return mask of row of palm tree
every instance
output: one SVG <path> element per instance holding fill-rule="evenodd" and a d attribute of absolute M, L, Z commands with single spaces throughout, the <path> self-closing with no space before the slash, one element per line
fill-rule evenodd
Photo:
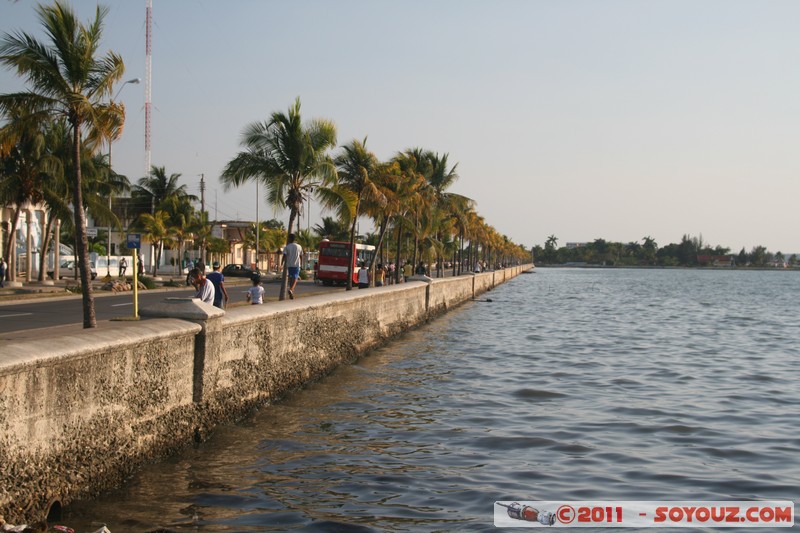
<path fill-rule="evenodd" d="M 69 158 L 70 170 L 61 169 L 69 184 L 76 241 L 76 249 L 82 289 L 84 327 L 96 327 L 89 263 L 85 205 L 86 194 L 83 179 L 85 153 L 95 153 L 100 144 L 118 135 L 124 122 L 124 107 L 109 100 L 114 86 L 124 74 L 123 59 L 112 51 L 98 57 L 107 8 L 98 6 L 93 20 L 87 24 L 80 23 L 68 4 L 57 1 L 52 5 L 39 5 L 36 9 L 39 20 L 49 40 L 45 42 L 25 32 L 6 34 L 0 45 L 0 62 L 26 80 L 28 90 L 0 95 L 0 112 L 5 122 L 0 133 L 0 156 L 7 159 L 14 148 L 47 132 L 46 124 L 60 121 L 65 124 L 71 141 L 65 147 L 71 152 Z M 58 165 L 42 167 L 45 173 L 59 174 Z M 34 179 L 44 179 L 40 174 Z"/>
<path fill-rule="evenodd" d="M 126 217 L 151 240 L 156 258 L 154 276 L 164 246 L 178 246 L 179 252 L 190 239 L 201 244 L 201 253 L 225 253 L 227 244 L 211 237 L 208 219 L 192 207 L 195 200 L 179 182 L 180 174 L 168 175 L 163 167 L 154 167 L 132 187 L 125 177 L 114 174 L 108 157 L 99 152 L 121 135 L 125 118 L 125 107 L 113 101 L 113 88 L 124 76 L 124 62 L 114 51 L 98 56 L 107 8 L 98 7 L 93 20 L 83 25 L 66 3 L 56 0 L 51 6 L 39 5 L 36 12 L 49 40 L 43 42 L 26 33 L 7 34 L 0 43 L 0 63 L 16 72 L 28 84 L 25 91 L 0 95 L 0 204 L 21 209 L 27 203 L 45 205 L 51 222 L 61 222 L 74 237 L 82 290 L 84 327 L 96 327 L 88 256 L 87 212 L 100 224 L 121 227 L 107 200 L 131 192 Z M 295 232 L 309 242 L 312 236 L 302 234 L 298 223 L 304 205 L 313 197 L 348 227 L 350 243 L 355 241 L 358 218 L 369 217 L 377 230 L 374 244 L 400 266 L 401 242 L 413 242 L 405 257 L 415 263 L 422 257 L 436 265 L 439 276 L 447 254 L 452 254 L 454 264 L 527 258 L 527 252 L 500 235 L 477 214 L 474 201 L 447 191 L 459 176 L 445 155 L 418 148 L 404 150 L 388 161 L 380 161 L 367 147 L 367 139 L 350 141 L 333 157 L 337 141 L 335 124 L 322 118 L 303 122 L 299 97 L 286 113 L 274 112 L 267 120 L 251 124 L 243 131 L 242 150 L 226 165 L 221 180 L 226 189 L 254 180 L 264 184 L 268 202 L 289 211 L 286 231 L 253 231 L 252 242 L 261 250 L 275 250 L 276 239 Z M 286 298 L 287 276 L 284 268 L 279 298 Z M 387 254 L 389 235 L 395 241 L 395 252 Z M 10 258 L 13 239 L 8 239 L 4 255 Z M 59 235 L 48 226 L 44 235 Z M 42 262 L 40 276 L 47 270 Z"/>
<path fill-rule="evenodd" d="M 369 217 L 377 228 L 376 247 L 382 249 L 387 234 L 397 236 L 394 257 L 399 277 L 402 241 L 408 236 L 414 241 L 410 259 L 416 265 L 419 256 L 429 258 L 441 276 L 447 250 L 453 250 L 454 270 L 464 264 L 463 256 L 459 261 L 453 245 L 458 239 L 462 250 L 465 239 L 469 243 L 467 264 L 478 261 L 522 260 L 529 253 L 500 235 L 477 214 L 473 199 L 447 191 L 458 178 L 457 165 L 450 166 L 447 155 L 414 147 L 398 153 L 388 161 L 382 162 L 367 147 L 367 139 L 355 139 L 343 146 L 335 157 L 330 154 L 336 143 L 336 131 L 332 121 L 317 118 L 304 123 L 301 117 L 301 105 L 298 97 L 286 113 L 274 112 L 267 121 L 253 123 L 245 128 L 241 143 L 243 148 L 226 166 L 220 179 L 227 190 L 255 180 L 266 188 L 267 199 L 272 205 L 289 210 L 288 233 L 293 233 L 304 203 L 313 195 L 325 208 L 337 211 L 338 220 L 349 224 L 348 236 L 351 248 L 356 239 L 357 222 L 361 216 Z M 284 267 L 279 298 L 286 299 L 287 271 Z M 334 219 L 327 218 L 322 221 L 337 231 Z M 348 290 L 352 288 L 352 264 L 348 277 Z M 376 255 L 369 266 L 374 269 Z"/>

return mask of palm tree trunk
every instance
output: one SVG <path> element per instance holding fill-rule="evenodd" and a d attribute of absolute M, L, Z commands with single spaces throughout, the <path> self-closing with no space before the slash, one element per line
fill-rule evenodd
<path fill-rule="evenodd" d="M 286 299 L 288 284 L 288 265 L 284 258 L 283 261 L 282 259 L 283 265 L 281 277 L 281 284 L 279 292 L 279 300 L 282 301 Z M 298 211 L 297 207 L 293 206 L 290 209 L 290 216 L 288 224 L 287 236 L 287 240 L 286 244 L 288 244 L 288 235 L 292 233 L 293 226 L 296 219 Z"/>
<path fill-rule="evenodd" d="M 379 229 L 379 233 L 378 242 L 376 248 L 376 252 L 380 252 L 384 250 L 384 236 L 388 228 L 389 218 L 391 217 L 384 217 Z M 371 279 L 371 284 L 374 285 L 375 273 L 375 260 L 377 253 L 370 260 L 369 268 L 372 274 Z M 385 259 L 382 257 L 381 264 L 386 263 Z"/>
<path fill-rule="evenodd" d="M 402 220 L 398 218 L 397 239 L 396 253 L 395 278 L 395 283 L 399 283 L 401 271 L 400 259 L 402 242 L 402 228 L 403 224 Z"/>
<path fill-rule="evenodd" d="M 16 230 L 21 209 L 21 205 L 18 203 L 15 207 L 14 214 L 12 218 L 11 225 L 8 235 L 4 256 L 7 260 L 8 268 L 7 266 L 6 278 L 10 281 L 16 281 L 16 254 L 15 252 L 12 258 L 12 251 L 15 251 L 16 243 Z"/>
<path fill-rule="evenodd" d="M 43 282 L 45 277 L 46 273 L 47 252 L 50 242 L 51 235 L 55 217 L 49 216 L 42 236 L 42 243 L 39 268 L 38 281 Z"/>
<path fill-rule="evenodd" d="M 356 203 L 355 216 L 353 217 L 353 221 L 351 225 L 349 243 L 349 250 L 350 254 L 355 254 L 354 246 L 355 242 L 355 234 L 360 204 L 360 196 Z M 352 281 L 354 265 L 354 259 L 352 256 L 348 263 L 347 278 L 346 290 L 352 290 L 353 286 L 353 281 Z"/>
<path fill-rule="evenodd" d="M 76 238 L 78 248 L 76 251 L 80 273 L 82 294 L 83 312 L 83 328 L 96 328 L 94 301 L 92 293 L 90 264 L 86 231 L 86 219 L 83 207 L 81 175 L 80 142 L 80 120 L 76 117 L 73 124 L 73 153 L 74 157 L 73 208 Z"/>

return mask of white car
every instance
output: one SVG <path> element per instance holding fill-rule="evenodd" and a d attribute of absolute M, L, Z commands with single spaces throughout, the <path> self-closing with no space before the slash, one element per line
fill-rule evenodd
<path fill-rule="evenodd" d="M 61 279 L 75 279 L 79 276 L 75 273 L 79 270 L 74 260 L 65 260 L 60 263 L 59 273 Z M 93 280 L 97 277 L 97 273 L 94 261 L 90 262 L 91 278 Z M 47 276 L 53 277 L 54 273 L 53 271 L 49 271 Z"/>

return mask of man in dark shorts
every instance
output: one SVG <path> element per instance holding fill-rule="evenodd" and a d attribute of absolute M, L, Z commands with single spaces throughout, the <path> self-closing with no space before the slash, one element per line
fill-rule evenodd
<path fill-rule="evenodd" d="M 300 270 L 302 258 L 302 247 L 295 242 L 295 236 L 293 233 L 288 235 L 288 243 L 283 250 L 283 257 L 288 269 L 288 293 L 290 299 L 294 299 L 294 291 L 300 275 Z"/>

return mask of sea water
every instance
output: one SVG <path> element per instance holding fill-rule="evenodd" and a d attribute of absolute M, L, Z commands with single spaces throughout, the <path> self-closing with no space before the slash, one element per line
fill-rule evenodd
<path fill-rule="evenodd" d="M 492 531 L 494 502 L 500 500 L 798 500 L 800 477 L 800 273 L 780 271 L 593 269 L 537 269 L 535 274 L 522 275 L 395 341 L 239 424 L 217 429 L 211 440 L 143 469 L 122 488 L 95 500 L 79 502 L 67 509 L 63 522 L 80 531 L 106 524 L 112 533 L 150 531 L 159 527 L 180 531 Z"/>

